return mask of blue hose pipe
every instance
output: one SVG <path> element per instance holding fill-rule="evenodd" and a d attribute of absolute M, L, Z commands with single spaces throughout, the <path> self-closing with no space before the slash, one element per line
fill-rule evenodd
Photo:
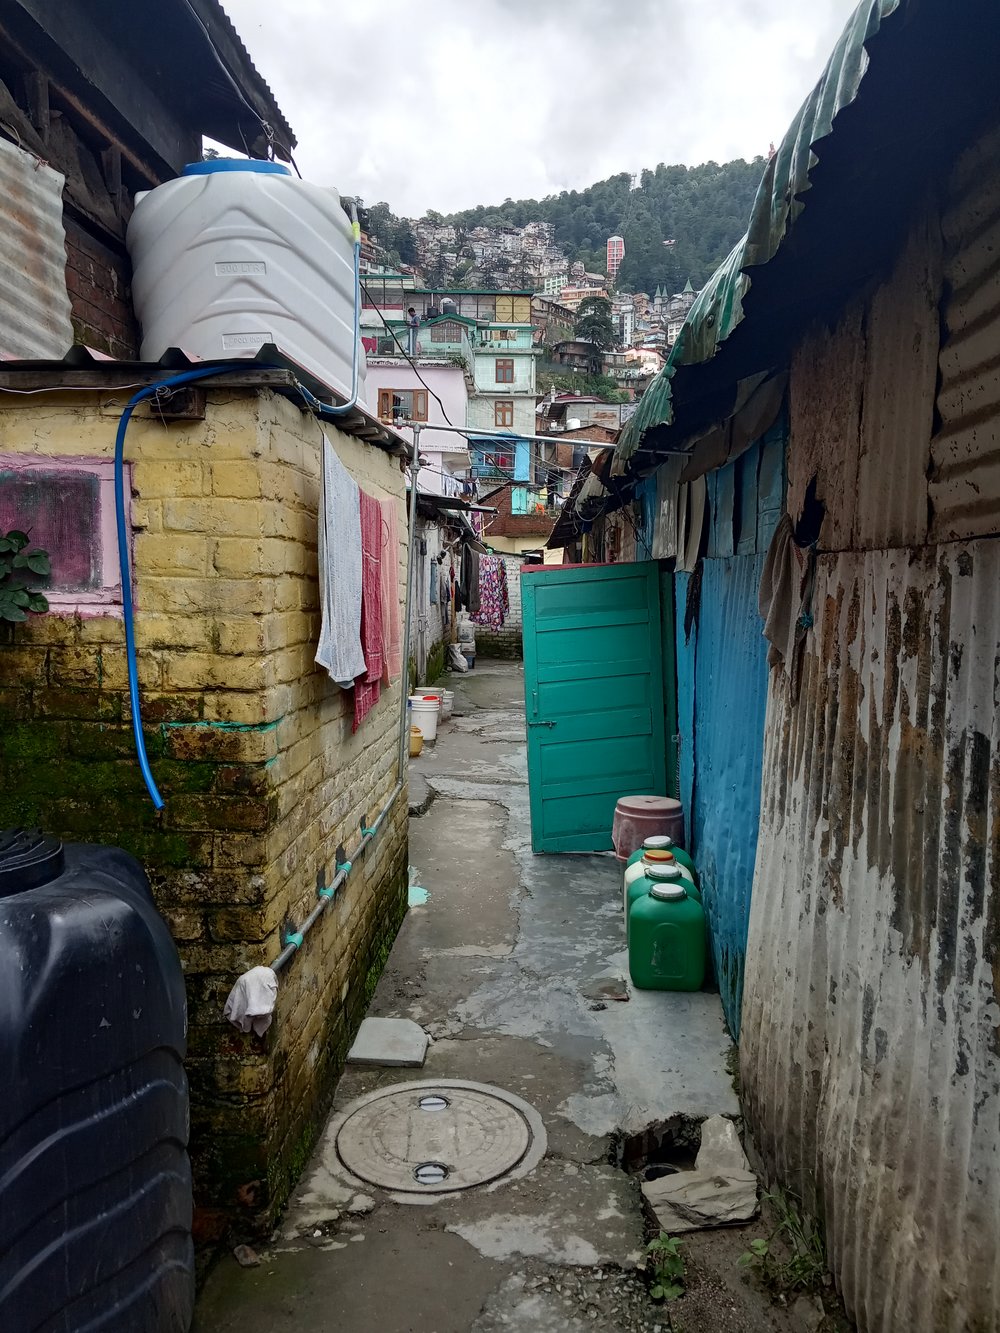
<path fill-rule="evenodd" d="M 134 408 L 163 390 L 169 390 L 193 381 L 220 374 L 231 369 L 230 365 L 197 368 L 180 373 L 143 388 L 128 401 L 118 424 L 115 447 L 114 466 L 115 513 L 126 644 L 128 681 L 134 739 L 138 764 L 146 787 L 155 809 L 163 809 L 164 801 L 156 785 L 149 763 L 142 730 L 138 681 L 131 576 L 128 553 L 128 535 L 125 518 L 124 475 L 124 444 L 128 425 Z"/>

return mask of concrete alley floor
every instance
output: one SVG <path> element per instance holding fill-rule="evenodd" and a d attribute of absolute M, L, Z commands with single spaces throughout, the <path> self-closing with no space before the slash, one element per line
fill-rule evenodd
<path fill-rule="evenodd" d="M 635 1268 L 646 1236 L 638 1179 L 620 1166 L 624 1148 L 641 1148 L 646 1131 L 668 1125 L 677 1140 L 710 1113 L 740 1114 L 726 1062 L 731 1049 L 716 994 L 629 992 L 627 1002 L 600 998 L 601 978 L 628 976 L 620 904 L 620 866 L 611 856 L 533 856 L 530 843 L 521 668 L 483 661 L 472 674 L 451 677 L 457 715 L 411 768 L 410 879 L 428 895 L 405 919 L 370 1009 L 370 1015 L 412 1018 L 433 1037 L 423 1069 L 348 1067 L 338 1087 L 334 1113 L 371 1090 L 412 1079 L 464 1079 L 497 1086 L 527 1101 L 540 1114 L 548 1140 L 544 1157 L 526 1175 L 418 1204 L 397 1203 L 379 1190 L 344 1184 L 329 1131 L 317 1149 L 261 1266 L 242 1269 L 226 1255 L 208 1278 L 199 1307 L 196 1333 L 263 1333 L 278 1329 L 458 1333 L 668 1330 L 666 1308 L 653 1305 Z M 700 1314 L 696 1300 L 678 1324 L 686 1333 L 795 1328 L 743 1284 L 736 1264 L 747 1237 L 731 1231 L 721 1240 L 723 1277 L 707 1284 Z M 702 1235 L 689 1244 L 691 1259 L 709 1255 Z"/>

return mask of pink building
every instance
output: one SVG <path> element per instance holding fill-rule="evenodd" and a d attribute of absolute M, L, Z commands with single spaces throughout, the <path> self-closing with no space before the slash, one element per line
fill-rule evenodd
<path fill-rule="evenodd" d="M 607 271 L 609 282 L 614 282 L 625 254 L 625 246 L 624 239 L 618 235 L 613 235 L 607 239 Z"/>
<path fill-rule="evenodd" d="M 402 358 L 380 358 L 369 355 L 367 362 L 366 395 L 369 409 L 390 424 L 395 420 L 401 435 L 412 439 L 412 430 L 398 424 L 400 420 L 419 421 L 422 425 L 419 442 L 420 453 L 429 460 L 419 475 L 419 490 L 434 494 L 458 494 L 460 486 L 454 475 L 469 470 L 469 458 L 466 437 L 450 432 L 433 430 L 434 425 L 453 424 L 463 428 L 467 421 L 468 387 L 465 372 L 459 365 L 419 362 L 416 370 Z"/>

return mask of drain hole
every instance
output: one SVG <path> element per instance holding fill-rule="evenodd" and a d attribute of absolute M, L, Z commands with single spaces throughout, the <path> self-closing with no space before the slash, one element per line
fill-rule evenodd
<path fill-rule="evenodd" d="M 441 1095 L 433 1094 L 421 1097 L 418 1103 L 420 1109 L 427 1111 L 440 1111 L 448 1108 L 450 1104 L 449 1100 Z"/>
<path fill-rule="evenodd" d="M 449 1174 L 447 1167 L 440 1163 L 428 1162 L 419 1165 L 415 1168 L 413 1174 L 416 1181 L 423 1185 L 434 1185 L 442 1183 Z"/>

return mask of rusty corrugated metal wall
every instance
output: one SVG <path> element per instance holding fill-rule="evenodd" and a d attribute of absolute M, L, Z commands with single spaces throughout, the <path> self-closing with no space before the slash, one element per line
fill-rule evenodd
<path fill-rule="evenodd" d="M 884 285 L 846 304 L 834 327 L 817 329 L 799 346 L 790 377 L 789 512 L 796 515 L 812 476 L 826 505 L 800 696 L 792 701 L 786 671 L 771 670 L 763 771 L 761 829 L 754 880 L 741 1035 L 741 1062 L 747 1119 L 772 1179 L 794 1190 L 824 1219 L 831 1269 L 863 1333 L 995 1333 L 1000 1327 L 1000 729 L 1000 251 L 1000 197 L 993 165 L 999 140 L 991 135 L 961 160 L 939 206 L 924 208 Z"/>
<path fill-rule="evenodd" d="M 940 333 L 941 249 L 938 217 L 929 208 L 908 239 L 889 278 L 866 300 L 857 297 L 846 306 L 832 332 L 821 326 L 801 344 L 790 364 L 789 398 L 793 447 L 788 460 L 788 509 L 798 514 L 810 479 L 817 476 L 817 493 L 828 509 L 819 542 L 823 549 L 865 549 L 925 542 L 928 528 L 928 473 L 935 402 L 935 385 Z"/>
<path fill-rule="evenodd" d="M 864 1330 L 994 1330 L 1000 1305 L 1000 1255 L 996 1247 L 1000 1184 L 1000 1003 L 1000 730 L 1000 542 L 984 541 L 933 548 L 841 554 L 820 559 L 815 597 L 816 631 L 804 662 L 801 697 L 789 705 L 786 676 L 773 676 L 767 718 L 761 827 L 750 930 L 741 1046 L 747 1114 L 758 1144 L 775 1173 L 823 1216 L 830 1255 L 849 1309 Z"/>

